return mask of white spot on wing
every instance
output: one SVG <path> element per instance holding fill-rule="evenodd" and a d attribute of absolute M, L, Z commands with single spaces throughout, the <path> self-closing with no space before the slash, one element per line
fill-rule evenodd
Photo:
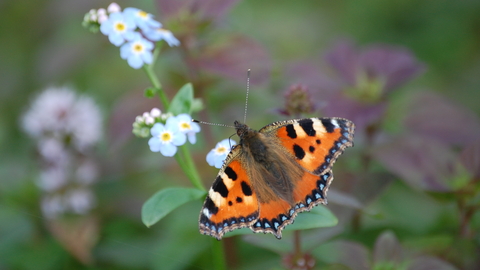
<path fill-rule="evenodd" d="M 207 218 L 211 218 L 211 214 L 207 208 L 204 208 L 202 212 L 203 212 L 203 213 Z"/>
<path fill-rule="evenodd" d="M 222 179 L 224 183 L 228 190 L 229 190 L 233 187 L 234 183 L 226 174 L 226 173 L 222 171 L 220 175 L 220 176 Z"/>
<path fill-rule="evenodd" d="M 217 207 L 222 205 L 222 203 L 223 197 L 219 194 L 221 193 L 215 192 L 211 187 L 209 191 L 209 196 L 210 198 L 214 203 Z"/>
<path fill-rule="evenodd" d="M 324 126 L 320 120 L 316 118 L 312 118 L 313 123 L 313 127 L 317 133 L 326 133 L 326 130 Z"/>
<path fill-rule="evenodd" d="M 334 120 L 331 120 L 331 122 L 336 128 L 340 128 L 339 127 L 338 123 L 336 119 L 332 119 Z"/>
<path fill-rule="evenodd" d="M 298 138 L 302 138 L 307 136 L 307 135 L 303 129 L 299 124 L 298 121 L 295 121 L 295 123 L 293 125 L 295 131 Z"/>
<path fill-rule="evenodd" d="M 244 204 L 249 205 L 253 204 L 254 202 L 253 196 L 244 196 L 243 199 Z"/>

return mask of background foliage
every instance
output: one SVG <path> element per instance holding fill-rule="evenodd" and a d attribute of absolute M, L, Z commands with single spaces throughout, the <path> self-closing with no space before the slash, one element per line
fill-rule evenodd
<path fill-rule="evenodd" d="M 247 123 L 256 129 L 274 121 L 288 118 L 277 113 L 285 93 L 293 84 L 301 83 L 315 98 L 317 111 L 308 115 L 333 116 L 321 110 L 331 105 L 341 112 L 348 109 L 325 97 L 324 104 L 318 94 L 332 86 L 332 78 L 341 77 L 325 58 L 346 40 L 360 52 L 380 43 L 410 51 L 425 70 L 382 97 L 381 117 L 357 130 L 355 147 L 347 150 L 335 166 L 335 177 L 328 205 L 340 221 L 335 227 L 301 231 L 301 255 L 294 252 L 293 233 L 287 235 L 280 241 L 269 235 L 236 236 L 223 241 L 228 267 L 236 269 L 293 269 L 292 263 L 298 255 L 315 258 L 317 268 L 325 269 L 479 269 L 480 187 L 480 102 L 480 1 L 384 1 L 374 0 L 352 1 L 231 1 L 199 0 L 192 13 L 177 9 L 174 1 L 117 1 L 123 7 L 134 6 L 156 15 L 183 43 L 179 49 L 165 48 L 155 68 L 170 99 L 184 83 L 192 82 L 196 96 L 204 100 L 205 109 L 193 117 L 212 122 L 229 124 L 243 117 L 246 69 L 253 69 Z M 108 1 L 0 1 L 0 72 L 1 76 L 0 107 L 0 269 L 212 269 L 212 238 L 198 234 L 197 220 L 202 201 L 197 200 L 181 207 L 150 228 L 141 223 L 141 205 L 158 190 L 168 187 L 192 187 L 173 160 L 149 151 L 146 140 L 135 138 L 131 132 L 134 117 L 160 104 L 158 100 L 143 98 L 143 90 L 150 85 L 143 72 L 130 68 L 104 36 L 91 34 L 81 27 L 82 16 L 92 8 L 107 7 Z M 50 85 L 70 85 L 94 98 L 101 107 L 104 115 L 104 137 L 96 152 L 102 175 L 94 187 L 97 200 L 94 216 L 99 225 L 96 233 L 76 235 L 72 238 L 59 240 L 60 233 L 43 218 L 39 208 L 40 192 L 34 182 L 39 172 L 34 143 L 20 130 L 19 119 L 35 94 Z M 205 155 L 219 140 L 229 136 L 233 130 L 203 125 L 197 144 L 191 148 L 206 187 L 211 184 L 218 170 L 206 166 Z M 81 241 L 96 243 L 80 251 L 71 248 Z M 83 253 L 91 254 L 88 263 L 81 259 Z"/>

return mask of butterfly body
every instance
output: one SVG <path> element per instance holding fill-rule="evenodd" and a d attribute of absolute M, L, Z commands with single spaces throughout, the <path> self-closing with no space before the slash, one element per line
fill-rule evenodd
<path fill-rule="evenodd" d="M 274 234 L 277 238 L 281 238 L 281 231 L 286 225 L 291 224 L 298 213 L 309 210 L 320 203 L 326 204 L 326 193 L 333 178 L 331 168 L 336 159 L 346 147 L 353 146 L 354 124 L 348 120 L 339 118 L 307 118 L 301 119 L 275 122 L 257 131 L 237 121 L 234 122 L 240 140 L 239 144 L 234 146 L 227 157 L 208 194 L 199 218 L 199 226 L 202 233 L 221 239 L 225 233 L 238 228 L 248 227 L 255 232 L 268 232 Z"/>

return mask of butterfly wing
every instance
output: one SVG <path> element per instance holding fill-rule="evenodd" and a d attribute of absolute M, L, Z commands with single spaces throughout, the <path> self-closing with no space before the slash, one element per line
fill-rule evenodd
<path fill-rule="evenodd" d="M 326 172 L 330 171 L 335 161 L 343 152 L 345 148 L 353 146 L 354 125 L 351 121 L 341 118 L 308 118 L 304 119 L 299 119 L 276 122 L 266 126 L 259 131 L 268 135 L 273 138 L 277 138 L 280 145 L 297 161 L 299 165 L 315 175 L 321 175 Z"/>
<path fill-rule="evenodd" d="M 293 193 L 293 205 L 289 205 L 283 200 L 270 201 L 265 203 L 261 202 L 257 221 L 249 227 L 256 232 L 269 232 L 274 234 L 277 238 L 281 238 L 281 232 L 285 226 L 292 223 L 298 213 L 309 210 L 319 204 L 327 204 L 326 195 L 333 178 L 332 165 L 344 149 L 353 145 L 354 124 L 348 120 L 340 118 L 311 118 L 305 119 L 282 121 L 270 124 L 259 131 L 274 140 L 278 140 L 277 144 L 282 146 L 287 155 L 304 169 L 301 177 L 294 182 Z"/>
<path fill-rule="evenodd" d="M 239 155 L 242 155 L 242 145 L 236 145 L 228 155 L 212 186 L 209 191 L 200 214 L 199 221 L 200 232 L 206 235 L 210 235 L 220 240 L 224 234 L 238 228 L 248 227 L 257 220 L 259 207 L 257 197 L 254 191 L 247 171 L 248 167 L 242 164 L 243 160 Z"/>

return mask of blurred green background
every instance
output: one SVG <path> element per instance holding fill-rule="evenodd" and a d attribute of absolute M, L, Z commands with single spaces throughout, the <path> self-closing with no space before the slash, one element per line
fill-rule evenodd
<path fill-rule="evenodd" d="M 149 150 L 146 139 L 134 138 L 130 128 L 136 116 L 161 105 L 158 100 L 143 98 L 143 90 L 151 85 L 143 71 L 131 69 L 103 34 L 92 34 L 81 26 L 83 16 L 91 9 L 106 8 L 110 2 L 89 0 L 79 1 L 5 1 L 0 2 L 0 234 L 0 269 L 211 269 L 213 239 L 198 233 L 197 221 L 202 202 L 196 201 L 184 205 L 149 229 L 142 224 L 140 213 L 142 204 L 159 189 L 172 186 L 191 186 L 174 161 Z M 156 70 L 170 99 L 181 86 L 191 80 L 196 91 L 195 96 L 203 99 L 205 109 L 194 117 L 217 123 L 230 124 L 243 117 L 246 69 L 252 67 L 252 81 L 247 122 L 253 129 L 286 118 L 275 114 L 274 110 L 284 103 L 283 94 L 292 84 L 303 82 L 293 76 L 288 66 L 304 62 L 315 62 L 321 67 L 327 66 L 322 57 L 339 39 L 348 38 L 362 47 L 378 42 L 408 48 L 418 60 L 426 65 L 426 71 L 403 86 L 391 96 L 384 130 L 402 133 L 402 117 L 407 114 L 406 105 L 410 94 L 429 89 L 479 119 L 480 109 L 480 1 L 387 1 L 373 0 L 351 1 L 227 1 L 233 4 L 223 12 L 212 16 L 214 23 L 192 25 L 196 18 L 178 20 L 160 9 L 168 1 L 116 1 L 122 7 L 138 7 L 152 14 L 178 37 L 189 37 L 195 30 L 199 33 L 193 41 L 181 38 L 183 49 L 165 48 L 160 57 Z M 329 206 L 341 221 L 341 226 L 307 233 L 318 237 L 303 248 L 316 258 L 316 269 L 405 269 L 412 266 L 379 263 L 379 238 L 399 245 L 406 253 L 425 254 L 430 267 L 438 263 L 438 269 L 478 269 L 480 249 L 479 179 L 473 176 L 469 189 L 473 194 L 463 195 L 455 191 L 433 192 L 409 185 L 376 161 L 369 172 L 362 170 L 359 159 L 370 151 L 362 142 L 347 151 L 335 167 L 336 179 L 332 186 L 353 197 L 355 202 Z M 103 137 L 94 154 L 101 169 L 100 177 L 93 187 L 97 198 L 97 206 L 92 214 L 98 223 L 98 231 L 92 237 L 94 244 L 85 251 L 93 258 L 85 264 L 70 247 L 53 234 L 38 205 L 42 195 L 35 182 L 40 170 L 34 142 L 20 129 L 20 118 L 36 95 L 47 87 L 68 85 L 94 98 L 103 113 Z M 232 269 L 291 269 L 284 262 L 288 254 L 270 246 L 270 237 L 279 246 L 292 246 L 291 237 L 277 241 L 273 236 L 254 235 L 245 238 L 235 237 L 224 241 L 227 264 Z M 215 143 L 231 134 L 231 129 L 203 126 L 198 143 L 191 148 L 206 187 L 212 183 L 218 170 L 205 166 L 205 156 Z M 221 57 L 212 49 L 232 36 L 249 38 L 231 47 L 223 63 L 232 69 L 216 73 L 214 68 L 202 70 L 193 64 L 202 57 Z M 378 181 L 355 182 L 356 188 L 348 187 L 348 177 L 374 175 Z M 350 259 L 362 257 L 368 265 L 348 264 L 347 252 L 353 254 Z M 468 214 L 468 234 L 461 234 L 463 214 Z M 200 7 L 207 3 L 220 6 L 222 1 L 196 1 Z M 456 155 L 464 149 L 458 145 L 451 148 Z M 362 190 L 372 190 L 370 199 Z M 242 54 L 229 58 L 238 49 Z M 191 51 L 189 62 L 184 51 Z"/>

